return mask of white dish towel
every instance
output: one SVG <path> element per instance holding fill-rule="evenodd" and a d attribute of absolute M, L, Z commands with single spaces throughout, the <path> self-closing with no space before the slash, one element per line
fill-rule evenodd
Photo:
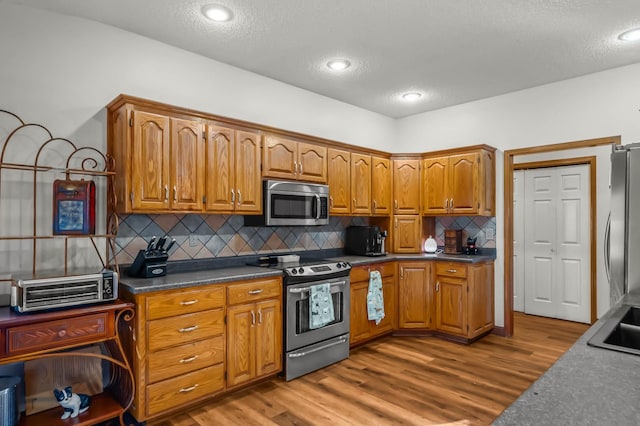
<path fill-rule="evenodd" d="M 320 328 L 334 321 L 335 317 L 331 292 L 331 286 L 328 282 L 324 284 L 314 285 L 310 287 L 309 307 L 309 329 L 315 329 Z"/>
<path fill-rule="evenodd" d="M 382 286 L 382 279 L 379 271 L 371 271 L 367 296 L 367 302 L 368 320 L 375 320 L 377 326 L 385 316 L 384 307 L 384 302 Z"/>

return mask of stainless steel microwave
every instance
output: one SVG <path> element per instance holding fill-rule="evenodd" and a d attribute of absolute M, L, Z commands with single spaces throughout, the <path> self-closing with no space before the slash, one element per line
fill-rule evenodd
<path fill-rule="evenodd" d="M 329 223 L 328 205 L 329 197 L 329 187 L 326 185 L 287 181 L 265 180 L 263 184 L 263 214 L 259 216 L 245 216 L 245 225 L 250 226 L 304 226 L 325 225 Z"/>

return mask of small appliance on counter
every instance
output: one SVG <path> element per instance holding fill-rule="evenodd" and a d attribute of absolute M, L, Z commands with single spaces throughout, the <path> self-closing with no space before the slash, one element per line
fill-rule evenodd
<path fill-rule="evenodd" d="M 465 249 L 465 253 L 468 255 L 477 255 L 480 253 L 476 244 L 477 238 L 473 238 L 469 237 L 467 239 L 467 245 Z"/>
<path fill-rule="evenodd" d="M 346 229 L 346 234 L 345 249 L 347 253 L 356 255 L 367 256 L 386 256 L 385 245 L 385 240 L 387 236 L 387 231 L 381 231 L 378 226 L 351 226 Z"/>
<path fill-rule="evenodd" d="M 130 276 L 148 278 L 162 276 L 166 275 L 167 261 L 169 256 L 168 252 L 171 247 L 175 244 L 176 240 L 172 239 L 167 246 L 167 236 L 162 237 L 156 242 L 155 235 L 150 241 L 146 249 L 140 250 L 133 263 L 129 268 L 128 273 Z"/>
<path fill-rule="evenodd" d="M 424 252 L 427 253 L 435 254 L 437 251 L 437 244 L 436 240 L 431 236 L 433 235 L 429 235 L 424 244 Z"/>
<path fill-rule="evenodd" d="M 444 231 L 445 241 L 444 249 L 444 253 L 451 254 L 459 254 L 463 252 L 462 247 L 462 230 L 448 229 Z"/>

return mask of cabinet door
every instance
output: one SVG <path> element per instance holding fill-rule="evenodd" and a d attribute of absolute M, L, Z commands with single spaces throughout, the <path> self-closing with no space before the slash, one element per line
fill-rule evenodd
<path fill-rule="evenodd" d="M 431 280 L 431 262 L 400 262 L 398 265 L 399 278 L 398 283 L 398 293 L 399 297 L 398 304 L 399 309 L 398 314 L 399 328 L 428 328 L 432 326 L 433 299 Z"/>
<path fill-rule="evenodd" d="M 236 164 L 235 169 L 235 211 L 238 213 L 261 213 L 263 208 L 262 203 L 262 182 L 260 168 L 260 145 L 262 136 L 255 133 L 243 131 L 237 131 L 235 137 L 236 148 L 235 153 Z"/>
<path fill-rule="evenodd" d="M 468 337 L 472 338 L 489 331 L 494 327 L 494 266 L 492 262 L 491 263 L 477 264 L 469 268 L 471 272 L 468 283 L 469 287 L 468 298 L 468 322 L 469 328 Z"/>
<path fill-rule="evenodd" d="M 436 276 L 436 303 L 437 307 L 436 324 L 436 328 L 441 331 L 462 335 L 467 335 L 467 281 L 463 278 L 459 278 L 440 276 Z"/>
<path fill-rule="evenodd" d="M 350 286 L 350 343 L 353 345 L 370 337 L 370 327 L 368 318 L 367 305 L 368 281 L 361 281 L 359 282 L 352 282 Z"/>
<path fill-rule="evenodd" d="M 395 253 L 417 253 L 421 252 L 421 243 L 422 239 L 421 234 L 421 217 L 416 215 L 396 215 L 394 218 L 393 244 Z"/>
<path fill-rule="evenodd" d="M 389 159 L 376 157 L 372 157 L 372 214 L 377 215 L 387 215 L 391 214 L 391 194 L 392 190 L 391 169 L 391 162 Z"/>
<path fill-rule="evenodd" d="M 256 336 L 255 341 L 256 367 L 255 369 L 256 377 L 278 372 L 281 370 L 282 362 L 282 325 L 281 304 L 280 299 L 271 299 L 256 303 L 255 309 L 257 317 Z"/>
<path fill-rule="evenodd" d="M 199 211 L 203 210 L 204 174 L 204 151 L 203 128 L 202 123 L 172 118 L 171 123 L 171 146 L 170 150 L 171 166 L 170 181 L 171 197 L 170 206 L 172 210 L 184 210 Z"/>
<path fill-rule="evenodd" d="M 462 214 L 477 214 L 479 206 L 478 201 L 479 196 L 478 183 L 478 175 L 479 157 L 477 153 L 453 155 L 449 157 L 449 201 L 451 209 L 451 213 Z"/>
<path fill-rule="evenodd" d="M 350 213 L 350 152 L 333 149 L 328 149 L 328 179 L 330 200 L 330 214 L 346 214 Z"/>
<path fill-rule="evenodd" d="M 297 178 L 304 181 L 321 183 L 323 184 L 327 182 L 327 148 L 321 146 L 303 143 L 298 143 L 298 173 Z"/>
<path fill-rule="evenodd" d="M 487 150 L 481 150 L 479 153 L 480 157 L 479 184 L 480 209 L 478 214 L 485 216 L 495 216 L 495 153 Z"/>
<path fill-rule="evenodd" d="M 366 155 L 351 153 L 351 177 L 350 181 L 352 202 L 351 209 L 351 214 L 365 214 L 367 215 L 371 213 L 371 157 Z"/>
<path fill-rule="evenodd" d="M 144 112 L 133 111 L 131 174 L 132 184 L 132 211 L 144 211 L 165 210 L 169 209 L 169 178 L 170 166 L 169 162 L 170 146 L 170 121 L 168 117 Z"/>
<path fill-rule="evenodd" d="M 227 386 L 233 386 L 252 380 L 256 375 L 255 348 L 255 327 L 256 319 L 255 304 L 232 306 L 227 309 Z"/>
<path fill-rule="evenodd" d="M 424 178 L 423 176 L 424 196 L 423 200 L 424 208 L 424 214 L 435 215 L 447 214 L 449 211 L 449 196 L 447 191 L 448 179 L 447 175 L 448 157 L 441 157 L 439 158 L 424 159 L 423 162 Z"/>
<path fill-rule="evenodd" d="M 271 135 L 266 135 L 264 141 L 264 146 L 262 163 L 263 169 L 261 174 L 265 177 L 271 177 L 289 179 L 297 179 L 297 142 L 278 137 Z"/>
<path fill-rule="evenodd" d="M 410 159 L 408 160 L 394 160 L 394 173 L 393 177 L 394 181 L 393 187 L 394 199 L 394 212 L 397 214 L 420 214 L 420 159 Z"/>
<path fill-rule="evenodd" d="M 207 130 L 206 148 L 205 155 L 206 160 L 205 175 L 205 182 L 206 210 L 220 212 L 233 212 L 234 208 L 235 190 L 235 151 L 234 129 L 218 126 L 208 125 Z"/>

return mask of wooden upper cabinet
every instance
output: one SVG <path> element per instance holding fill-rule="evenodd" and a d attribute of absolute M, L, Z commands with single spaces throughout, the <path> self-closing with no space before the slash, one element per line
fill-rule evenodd
<path fill-rule="evenodd" d="M 170 172 L 170 189 L 171 193 L 170 208 L 174 210 L 202 210 L 204 185 L 203 178 L 204 148 L 202 123 L 186 120 L 171 118 L 171 139 L 170 152 L 171 165 Z"/>
<path fill-rule="evenodd" d="M 354 153 L 351 153 L 351 213 L 354 214 L 371 214 L 371 156 Z"/>
<path fill-rule="evenodd" d="M 170 145 L 170 119 L 165 116 L 137 111 L 132 111 L 131 163 L 131 197 L 131 211 L 144 211 L 165 210 L 169 208 L 169 177 L 170 169 L 169 165 Z"/>
<path fill-rule="evenodd" d="M 314 145 L 290 140 L 272 135 L 265 136 L 262 163 L 262 175 L 265 177 L 279 178 L 293 180 L 302 180 L 311 182 L 326 183 L 327 179 L 327 148 L 322 146 Z"/>
<path fill-rule="evenodd" d="M 298 179 L 310 182 L 325 183 L 327 182 L 327 148 L 323 146 L 315 145 L 304 143 L 298 143 L 298 176 L 297 174 Z"/>
<path fill-rule="evenodd" d="M 423 179 L 424 195 L 424 208 L 423 213 L 427 215 L 447 215 L 451 214 L 495 216 L 495 169 L 494 152 L 486 149 L 479 149 L 473 152 L 423 159 L 424 175 Z"/>
<path fill-rule="evenodd" d="M 421 178 L 420 173 L 420 159 L 406 159 L 404 160 L 393 160 L 394 168 L 393 178 L 394 214 L 420 214 L 420 182 Z"/>
<path fill-rule="evenodd" d="M 350 213 L 351 194 L 351 179 L 350 175 L 351 171 L 351 152 L 329 148 L 328 151 L 328 169 L 329 201 L 330 214 L 346 214 Z"/>
<path fill-rule="evenodd" d="M 259 213 L 262 209 L 262 196 L 260 166 L 260 147 L 261 135 L 253 133 L 235 130 L 231 128 L 213 125 L 208 125 L 207 130 L 206 153 L 206 210 L 221 213 L 225 212 L 230 213 Z"/>
<path fill-rule="evenodd" d="M 391 203 L 392 181 L 391 161 L 389 159 L 372 156 L 372 170 L 371 179 L 372 187 L 371 191 L 372 205 L 371 213 L 374 215 L 389 215 L 392 211 Z"/>

